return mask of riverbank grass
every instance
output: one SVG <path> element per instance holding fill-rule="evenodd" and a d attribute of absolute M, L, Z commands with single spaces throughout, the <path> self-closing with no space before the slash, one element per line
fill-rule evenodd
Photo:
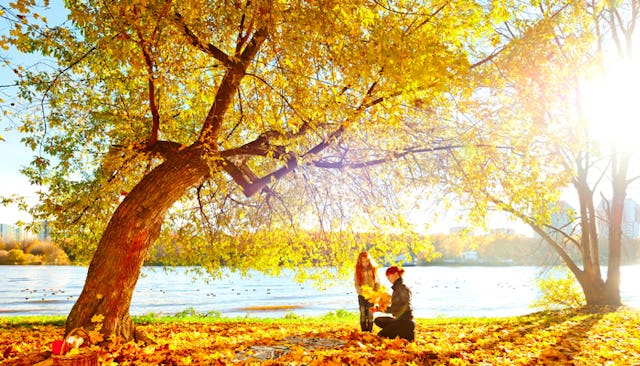
<path fill-rule="evenodd" d="M 335 312 L 319 317 L 304 317 L 293 314 L 280 318 L 224 318 L 210 314 L 180 314 L 170 317 L 151 316 L 134 317 L 137 327 L 155 340 L 156 344 L 145 344 L 140 342 L 114 343 L 100 347 L 101 364 L 173 365 L 457 365 L 640 365 L 640 310 L 622 307 L 617 309 L 591 307 L 578 309 L 536 313 L 524 316 L 497 318 L 451 318 L 417 319 L 416 342 L 382 339 L 373 334 L 360 331 L 357 314 L 346 312 Z M 64 317 L 1 317 L 0 322 L 0 365 L 46 364 L 49 360 L 51 342 L 62 337 L 64 330 Z"/>

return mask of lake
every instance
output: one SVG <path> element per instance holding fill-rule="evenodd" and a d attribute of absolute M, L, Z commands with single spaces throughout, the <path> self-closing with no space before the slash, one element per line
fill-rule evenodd
<path fill-rule="evenodd" d="M 301 315 L 315 316 L 342 309 L 357 312 L 357 301 L 351 278 L 343 284 L 320 289 L 309 283 L 297 283 L 290 274 L 272 277 L 255 272 L 248 278 L 229 271 L 221 278 L 207 283 L 202 280 L 193 281 L 193 274 L 184 267 L 179 267 L 173 272 L 166 272 L 159 268 L 145 268 L 135 290 L 130 310 L 132 315 L 157 314 L 173 314 L 192 308 L 199 313 L 218 312 L 223 316 L 281 317 L 291 312 Z M 422 318 L 443 317 L 484 317 L 522 315 L 537 311 L 529 306 L 539 296 L 535 282 L 544 268 L 525 266 L 486 267 L 460 267 L 430 266 L 426 267 L 406 267 L 405 282 L 413 291 L 414 316 Z M 67 315 L 82 289 L 87 271 L 86 267 L 66 266 L 0 266 L 0 316 L 33 315 Z M 635 281 L 640 277 L 640 265 L 622 267 L 621 295 L 624 304 L 640 308 L 640 289 Z M 249 311 L 244 308 L 256 306 L 287 306 L 293 309 L 274 311 Z M 390 287 L 381 269 L 381 278 L 386 286 Z"/>

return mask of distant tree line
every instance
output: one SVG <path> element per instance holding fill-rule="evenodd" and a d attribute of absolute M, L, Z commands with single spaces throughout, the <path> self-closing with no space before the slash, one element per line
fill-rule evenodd
<path fill-rule="evenodd" d="M 376 244 L 375 252 L 384 247 L 384 241 L 399 240 L 407 243 L 405 250 L 391 255 L 381 254 L 380 260 L 382 265 L 398 264 L 409 265 L 561 265 L 561 260 L 545 246 L 541 239 L 516 235 L 493 234 L 489 235 L 439 234 L 428 236 L 418 236 L 406 237 L 368 233 L 361 233 L 354 236 L 354 240 Z M 49 241 L 34 240 L 0 242 L 0 265 L 67 265 L 73 262 L 60 246 Z M 172 251 L 165 251 L 161 243 L 157 243 L 156 248 L 147 258 L 146 265 L 201 265 L 190 250 L 183 251 L 174 243 Z M 622 264 L 635 264 L 640 262 L 640 239 L 625 238 L 622 242 Z M 323 240 L 319 233 L 309 233 L 305 240 Z M 601 261 L 607 261 L 608 253 L 605 249 L 601 253 Z M 251 242 L 251 237 L 242 239 L 243 242 Z M 430 241 L 434 248 L 423 246 Z M 605 237 L 599 239 L 606 243 Z M 418 241 L 423 245 L 415 245 Z M 468 256 L 471 251 L 474 256 Z"/>
<path fill-rule="evenodd" d="M 39 241 L 35 239 L 20 241 L 12 241 L 4 242 L 0 239 L 0 265 L 66 265 L 71 263 L 66 253 L 57 245 L 49 241 Z"/>
<path fill-rule="evenodd" d="M 517 235 L 504 235 L 500 234 L 486 235 L 444 234 L 438 234 L 431 237 L 436 251 L 442 255 L 428 263 L 417 263 L 424 265 L 438 265 L 451 263 L 458 264 L 512 265 L 562 265 L 562 260 L 553 251 L 549 251 L 545 243 L 539 237 L 528 237 Z M 634 264 L 639 262 L 640 256 L 640 240 L 625 238 L 622 242 L 622 264 Z M 600 260 L 606 263 L 609 253 L 603 249 L 600 253 Z M 569 248 L 568 252 L 577 259 L 578 253 L 576 248 Z M 474 252 L 478 257 L 471 258 L 465 256 L 464 252 Z M 606 236 L 599 239 L 603 244 L 607 242 Z"/>
<path fill-rule="evenodd" d="M 350 240 L 365 242 L 382 266 L 395 264 L 424 266 L 429 265 L 538 265 L 561 265 L 562 261 L 553 251 L 549 251 L 547 246 L 540 238 L 517 235 L 493 234 L 487 235 L 472 235 L 459 233 L 426 235 L 428 236 L 412 235 L 407 236 L 400 235 L 368 233 L 357 233 Z M 146 261 L 146 265 L 197 265 L 191 250 L 181 250 L 180 243 L 173 243 L 168 251 L 159 241 L 154 247 Z M 640 262 L 640 239 L 623 239 L 623 264 L 632 264 Z M 392 241 L 406 243 L 403 250 L 384 254 L 384 245 Z M 303 240 L 308 242 L 327 240 L 317 233 L 306 233 Z M 336 246 L 328 246 L 322 255 L 329 256 Z M 248 236 L 239 241 L 251 246 L 252 237 Z M 608 253 L 606 250 L 600 252 L 601 260 L 607 261 Z M 475 252 L 476 258 L 465 256 L 470 252 Z M 577 257 L 577 249 L 567 250 Z M 293 238 L 285 238 L 283 233 L 282 240 L 287 241 Z M 601 242 L 606 243 L 606 238 L 600 238 Z M 335 242 L 341 242 L 337 238 L 331 238 Z"/>

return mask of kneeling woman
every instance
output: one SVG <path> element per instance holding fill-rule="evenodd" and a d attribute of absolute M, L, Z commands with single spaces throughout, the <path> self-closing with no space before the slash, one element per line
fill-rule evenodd
<path fill-rule="evenodd" d="M 375 319 L 375 324 L 383 329 L 377 334 L 382 337 L 391 338 L 401 337 L 409 341 L 414 341 L 415 322 L 413 318 L 411 302 L 411 292 L 409 288 L 404 285 L 402 277 L 404 270 L 393 265 L 386 270 L 386 277 L 392 285 L 393 293 L 392 292 L 391 305 L 386 309 L 374 309 L 377 311 L 382 311 L 386 313 L 390 313 L 394 316 L 380 316 Z"/>

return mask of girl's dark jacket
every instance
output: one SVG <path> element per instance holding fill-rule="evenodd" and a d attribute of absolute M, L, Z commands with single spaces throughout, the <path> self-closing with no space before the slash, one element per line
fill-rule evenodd
<path fill-rule="evenodd" d="M 390 313 L 394 316 L 395 319 L 402 320 L 412 320 L 413 318 L 411 302 L 412 293 L 408 287 L 404 285 L 402 278 L 398 278 L 392 286 L 393 291 L 392 293 L 391 304 L 385 312 Z"/>

